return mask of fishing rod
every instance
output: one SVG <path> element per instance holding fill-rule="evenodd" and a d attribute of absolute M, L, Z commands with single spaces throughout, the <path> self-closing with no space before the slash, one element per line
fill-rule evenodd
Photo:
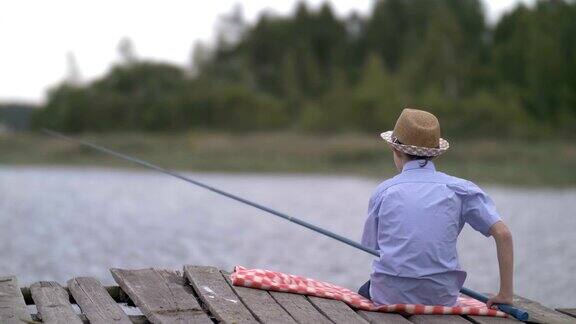
<path fill-rule="evenodd" d="M 351 246 L 377 257 L 381 257 L 378 251 L 364 246 L 356 242 L 345 237 L 305 221 L 243 198 L 196 180 L 190 178 L 168 169 L 158 166 L 146 161 L 106 148 L 102 146 L 79 139 L 71 137 L 55 131 L 43 128 L 42 131 L 48 135 L 68 141 L 86 146 L 98 151 L 112 155 L 121 159 L 129 161 L 139 165 L 171 176 L 224 196 L 256 208 L 292 222 Z M 528 319 L 528 312 L 509 305 L 497 304 L 496 306 L 502 311 L 511 315 L 517 319 L 524 321 Z M 469 296 L 484 302 L 488 301 L 488 297 L 484 295 L 467 288 L 462 287 L 461 292 Z"/>

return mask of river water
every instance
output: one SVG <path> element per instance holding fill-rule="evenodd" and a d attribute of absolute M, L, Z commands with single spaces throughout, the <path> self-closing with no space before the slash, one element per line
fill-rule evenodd
<path fill-rule="evenodd" d="M 88 168 L 26 167 L 0 167 L 0 274 L 16 274 L 22 286 L 40 280 L 56 280 L 63 284 L 73 276 L 95 276 L 106 284 L 113 284 L 108 268 L 139 268 L 158 267 L 181 269 L 184 264 L 209 265 L 230 270 L 236 265 L 265 268 L 312 277 L 355 289 L 368 278 L 371 257 L 362 252 L 260 211 L 164 175 L 143 171 Z M 515 273 L 516 293 L 555 307 L 574 307 L 576 286 L 576 189 L 524 189 L 488 186 L 484 189 L 493 197 L 503 218 L 513 232 L 515 245 Z M 378 183 L 378 179 L 337 176 L 290 175 L 218 174 L 202 173 L 193 175 L 198 179 L 326 228 L 359 241 L 369 195 Z M 498 268 L 494 242 L 466 226 L 460 238 L 459 249 L 461 263 L 468 272 L 467 287 L 484 292 L 496 291 L 498 287 Z"/>

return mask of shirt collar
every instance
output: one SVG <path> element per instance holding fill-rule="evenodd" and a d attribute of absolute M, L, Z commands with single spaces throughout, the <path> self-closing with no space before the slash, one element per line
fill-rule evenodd
<path fill-rule="evenodd" d="M 420 168 L 420 163 L 424 161 L 425 160 L 411 160 L 404 164 L 402 172 L 409 170 L 417 169 L 421 169 L 429 171 L 436 171 L 434 163 L 432 161 L 428 161 L 425 166 L 421 167 Z"/>

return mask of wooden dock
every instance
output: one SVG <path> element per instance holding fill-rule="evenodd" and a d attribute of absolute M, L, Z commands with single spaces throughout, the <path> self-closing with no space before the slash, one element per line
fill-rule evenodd
<path fill-rule="evenodd" d="M 14 276 L 0 276 L 0 324 L 27 323 L 97 324 L 112 323 L 124 324 L 139 323 L 337 323 L 376 323 L 407 324 L 412 323 L 497 324 L 520 323 L 513 319 L 476 316 L 428 315 L 403 316 L 398 314 L 358 311 L 339 301 L 286 293 L 273 292 L 232 286 L 229 279 L 229 274 L 214 267 L 196 266 L 185 266 L 182 272 L 157 269 L 125 270 L 121 269 L 110 269 L 111 273 L 118 286 L 103 286 L 97 279 L 86 277 L 73 278 L 63 286 L 55 282 L 37 282 L 28 287 L 20 288 Z M 545 323 L 576 323 L 576 309 L 549 309 L 536 302 L 518 296 L 514 303 L 530 312 L 530 322 Z"/>

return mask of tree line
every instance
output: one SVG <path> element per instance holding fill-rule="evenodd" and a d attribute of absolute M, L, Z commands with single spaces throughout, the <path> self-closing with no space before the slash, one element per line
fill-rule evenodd
<path fill-rule="evenodd" d="M 235 131 L 278 129 L 320 132 L 360 131 L 373 132 L 391 128 L 402 107 L 423 107 L 440 116 L 444 132 L 464 136 L 576 136 L 576 2 L 569 0 L 539 0 L 532 6 L 519 5 L 492 25 L 487 22 L 482 2 L 478 0 L 377 0 L 369 14 L 337 17 L 328 2 L 313 10 L 302 1 L 289 16 L 280 16 L 264 12 L 254 24 L 245 23 L 239 7 L 220 21 L 217 40 L 214 45 L 196 44 L 191 67 L 138 60 L 126 42 L 121 49 L 126 60 L 114 66 L 103 78 L 81 85 L 67 81 L 50 91 L 46 104 L 34 117 L 34 124 L 72 132 L 93 131 L 174 131 L 194 129 L 217 129 Z"/>

